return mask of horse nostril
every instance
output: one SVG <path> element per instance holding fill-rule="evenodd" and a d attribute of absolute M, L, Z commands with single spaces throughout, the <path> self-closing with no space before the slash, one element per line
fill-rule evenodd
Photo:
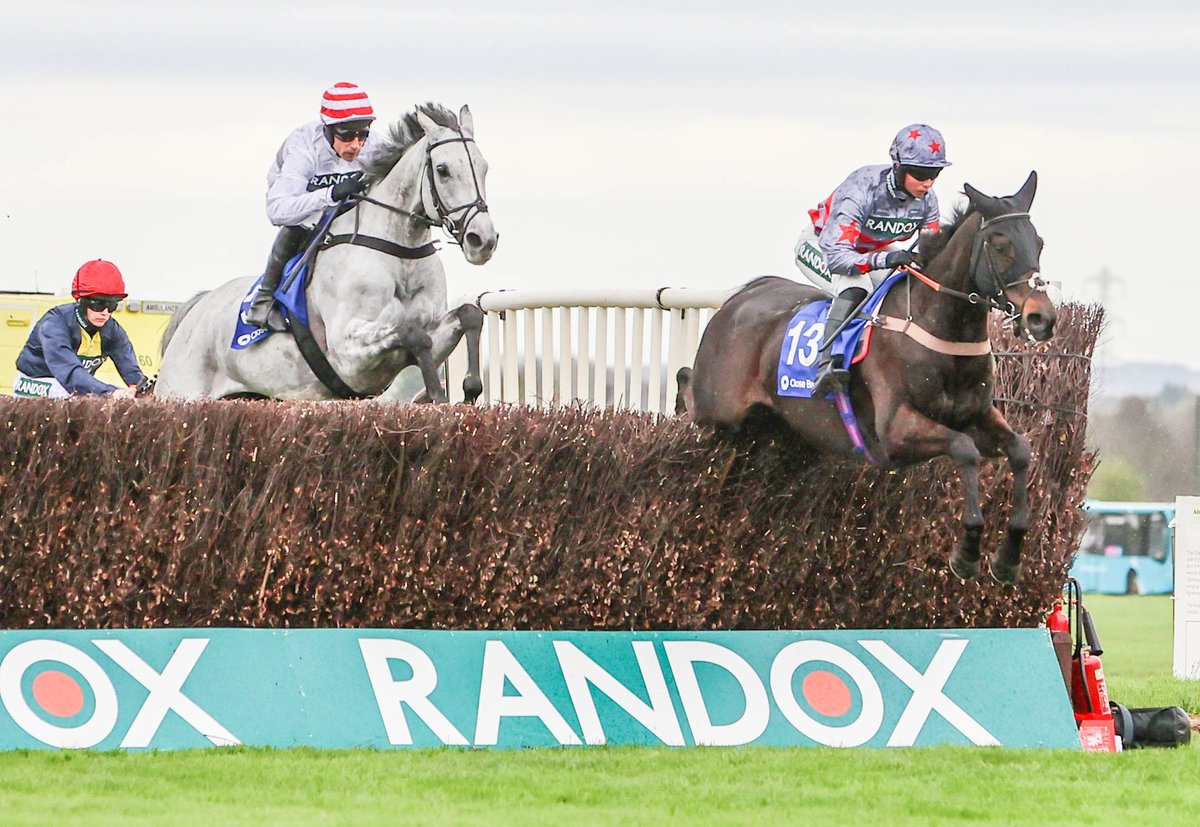
<path fill-rule="evenodd" d="M 464 240 L 467 245 L 473 248 L 479 248 L 482 244 L 482 239 L 476 232 L 468 232 L 465 236 Z"/>
<path fill-rule="evenodd" d="M 1030 313 L 1025 320 L 1026 328 L 1032 333 L 1039 335 L 1039 337 L 1048 337 L 1052 333 L 1055 319 L 1040 313 Z"/>

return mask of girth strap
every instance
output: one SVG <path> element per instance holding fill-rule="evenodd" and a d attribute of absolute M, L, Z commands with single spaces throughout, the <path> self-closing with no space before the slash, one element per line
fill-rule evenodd
<path fill-rule="evenodd" d="M 333 393 L 341 399 L 364 399 L 370 397 L 356 391 L 344 382 L 331 366 L 308 327 L 292 317 L 289 321 L 289 328 L 306 363 L 320 381 Z"/>
<path fill-rule="evenodd" d="M 424 258 L 433 255 L 437 252 L 437 246 L 431 241 L 419 247 L 406 247 L 384 239 L 360 234 L 342 234 L 328 236 L 322 243 L 320 249 L 324 250 L 337 245 L 344 244 L 367 247 L 394 257 L 411 260 Z"/>

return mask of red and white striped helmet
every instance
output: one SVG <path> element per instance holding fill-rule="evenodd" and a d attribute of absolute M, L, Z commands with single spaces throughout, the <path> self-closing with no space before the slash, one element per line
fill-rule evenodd
<path fill-rule="evenodd" d="M 320 111 L 321 121 L 327 126 L 353 121 L 373 121 L 375 117 L 371 103 L 366 93 L 355 84 L 347 82 L 339 82 L 328 88 L 323 94 Z"/>

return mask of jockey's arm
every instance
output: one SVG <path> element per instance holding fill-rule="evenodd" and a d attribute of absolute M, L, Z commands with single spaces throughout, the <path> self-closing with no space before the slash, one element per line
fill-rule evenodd
<path fill-rule="evenodd" d="M 819 236 L 818 241 L 830 272 L 839 275 L 860 275 L 882 267 L 883 253 L 860 253 L 855 245 L 862 231 L 866 216 L 863 207 L 850 198 L 844 196 L 831 204 L 830 216 Z"/>
<path fill-rule="evenodd" d="M 136 386 L 147 380 L 140 367 L 133 346 L 124 329 L 117 326 L 113 331 L 112 340 L 106 349 L 106 353 L 113 361 L 122 379 L 130 386 Z M 111 325 L 114 320 L 110 320 Z"/>
<path fill-rule="evenodd" d="M 303 224 L 306 219 L 332 205 L 329 187 L 308 191 L 308 182 L 316 171 L 315 162 L 301 151 L 285 151 L 285 157 L 275 180 L 269 184 L 266 196 L 266 209 L 268 218 L 274 226 L 297 226 Z"/>

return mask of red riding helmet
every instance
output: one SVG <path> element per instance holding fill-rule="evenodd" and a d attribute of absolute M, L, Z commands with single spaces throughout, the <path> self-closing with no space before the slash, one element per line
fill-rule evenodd
<path fill-rule="evenodd" d="M 72 283 L 71 295 L 76 299 L 89 296 L 109 296 L 120 299 L 127 297 L 122 274 L 114 263 L 99 259 L 87 262 L 79 268 Z"/>

